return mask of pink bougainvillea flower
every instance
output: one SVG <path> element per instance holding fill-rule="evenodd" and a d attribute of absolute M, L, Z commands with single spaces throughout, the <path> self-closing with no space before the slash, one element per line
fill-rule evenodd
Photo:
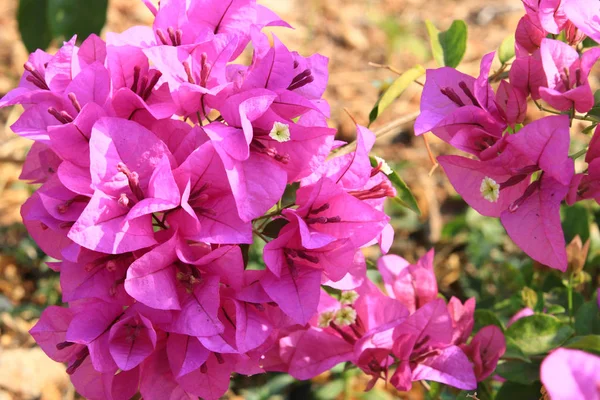
<path fill-rule="evenodd" d="M 500 216 L 502 222 L 513 241 L 534 259 L 554 268 L 564 270 L 566 266 L 566 256 L 564 239 L 561 231 L 559 209 L 560 203 L 566 196 L 574 171 L 573 161 L 568 157 L 569 141 L 569 120 L 567 116 L 552 116 L 541 119 L 529 124 L 517 133 L 508 137 L 504 151 L 497 157 L 488 161 L 479 161 L 456 156 L 444 156 L 437 158 L 456 189 L 471 206 L 484 215 L 496 217 Z M 533 172 L 542 170 L 543 174 L 538 180 L 532 183 L 527 179 Z"/>
<path fill-rule="evenodd" d="M 566 245 L 560 219 L 560 204 L 567 194 L 569 188 L 550 177 L 543 178 L 537 184 L 533 194 L 528 197 L 513 211 L 509 209 L 503 212 L 501 216 L 501 221 L 511 239 L 527 254 L 535 260 L 556 269 L 565 271 L 567 266 Z"/>
<path fill-rule="evenodd" d="M 144 316 L 136 313 L 128 316 L 121 319 L 111 327 L 109 337 L 109 351 L 118 367 L 123 371 L 129 371 L 136 367 L 151 354 L 156 346 L 157 334 L 153 327 L 151 322 Z"/>
<path fill-rule="evenodd" d="M 335 156 L 328 160 L 317 170 L 310 176 L 302 180 L 302 185 L 307 185 L 315 183 L 322 177 L 326 177 L 335 182 L 347 190 L 358 190 L 363 189 L 371 178 L 372 167 L 370 163 L 369 154 L 376 140 L 375 134 L 363 126 L 357 125 L 356 146 L 356 150 L 350 153 L 339 156 Z"/>
<path fill-rule="evenodd" d="M 94 400 L 125 400 L 129 399 L 137 393 L 141 372 L 139 367 L 133 369 L 128 371 L 110 372 L 103 373 L 95 370 L 93 365 L 88 357 L 82 363 L 71 375 L 71 380 L 77 392 L 87 399 Z"/>
<path fill-rule="evenodd" d="M 600 42 L 600 20 L 597 15 L 600 15 L 600 5 L 596 2 L 592 0 L 563 0 L 563 10 L 570 21 L 580 30 L 586 35 L 590 37 L 595 41 Z"/>
<path fill-rule="evenodd" d="M 216 275 L 228 269 L 236 272 L 229 277 L 223 275 L 223 282 L 239 289 L 241 285 L 238 281 L 239 277 L 234 275 L 240 273 L 243 266 L 239 248 L 232 246 L 223 246 L 213 251 L 207 246 L 193 246 L 185 250 L 186 246 L 182 243 L 176 233 L 172 233 L 171 238 L 145 254 L 136 260 L 127 271 L 127 278 L 125 282 L 125 289 L 133 298 L 146 305 L 155 309 L 166 310 L 182 310 L 182 298 L 187 299 L 190 293 L 183 289 L 191 289 L 200 282 L 203 273 Z M 219 284 L 211 284 L 209 288 L 218 292 Z M 161 297 L 157 298 L 153 293 L 161 293 Z M 197 329 L 203 329 L 200 325 Z"/>
<path fill-rule="evenodd" d="M 66 341 L 66 333 L 75 313 L 72 309 L 55 306 L 51 306 L 44 311 L 36 324 L 30 331 L 30 333 L 44 352 L 52 359 L 58 362 L 71 362 L 84 347 L 83 345 L 73 345 L 69 346 L 65 345 Z"/>
<path fill-rule="evenodd" d="M 121 255 L 108 255 L 96 252 L 79 247 L 77 254 L 72 258 L 68 251 L 63 251 L 62 255 L 65 259 L 60 264 L 60 269 L 65 272 L 60 275 L 63 303 L 88 298 L 96 298 L 108 302 L 115 302 L 119 304 L 127 304 L 132 302 L 125 292 L 123 284 L 127 269 L 134 260 L 133 254 L 128 253 Z"/>
<path fill-rule="evenodd" d="M 95 191 L 86 208 L 70 230 L 69 237 L 79 244 L 92 250 L 115 254 L 136 250 L 156 243 L 152 226 L 152 213 L 165 211 L 177 207 L 180 202 L 180 196 L 171 169 L 172 156 L 165 144 L 152 133 L 135 122 L 114 118 L 105 118 L 95 123 L 90 140 L 91 182 Z"/>
<path fill-rule="evenodd" d="M 458 345 L 464 343 L 466 343 L 471 334 L 474 324 L 475 302 L 475 298 L 468 299 L 463 305 L 457 297 L 452 297 L 447 305 L 452 322 L 453 330 L 453 334 L 452 343 Z"/>
<path fill-rule="evenodd" d="M 157 343 L 157 348 L 153 354 L 144 362 L 144 373 L 141 378 L 139 388 L 140 392 L 144 398 L 151 400 L 157 400 L 169 398 L 191 400 L 195 398 L 193 395 L 185 391 L 176 381 L 171 368 L 167 351 L 166 341 L 164 340 Z"/>
<path fill-rule="evenodd" d="M 62 161 L 58 155 L 48 146 L 39 142 L 35 142 L 31 147 L 26 157 L 19 179 L 30 181 L 32 183 L 42 183 L 46 181 L 58 171 Z"/>
<path fill-rule="evenodd" d="M 515 49 L 517 56 L 523 57 L 533 53 L 540 47 L 542 39 L 546 38 L 547 32 L 532 19 L 530 15 L 525 15 L 520 19 L 515 32 Z"/>
<path fill-rule="evenodd" d="M 269 155 L 257 152 L 250 152 L 248 158 L 244 160 L 239 160 L 239 152 L 244 152 L 248 145 L 244 140 L 240 141 L 234 137 L 240 135 L 243 139 L 243 132 L 239 129 L 219 123 L 212 123 L 203 128 L 212 141 L 214 146 L 224 165 L 229 183 L 237 206 L 239 217 L 244 221 L 249 221 L 262 215 L 275 204 L 284 192 L 287 179 L 287 175 Z"/>
<path fill-rule="evenodd" d="M 375 238 L 388 223 L 389 217 L 382 212 L 374 208 L 364 201 L 371 198 L 386 197 L 392 190 L 391 186 L 382 185 L 378 188 L 373 188 L 363 191 L 354 191 L 346 192 L 328 178 L 324 178 L 313 185 L 305 186 L 298 190 L 296 201 L 299 206 L 297 212 L 311 229 L 337 239 L 348 239 L 357 247 L 362 246 Z"/>
<path fill-rule="evenodd" d="M 588 164 L 588 168 L 586 173 L 580 173 L 575 175 L 572 180 L 567 198 L 567 204 L 571 205 L 578 201 L 586 199 L 595 199 L 597 202 L 600 201 L 600 129 L 597 127 L 589 144 L 588 150 L 586 154 L 585 160 Z"/>
<path fill-rule="evenodd" d="M 351 264 L 345 261 L 353 258 L 357 248 L 347 239 L 337 240 L 333 237 L 310 229 L 306 223 L 294 213 L 288 212 L 286 216 L 290 221 L 280 232 L 277 238 L 267 244 L 264 250 L 264 257 L 267 268 L 276 275 L 280 276 L 282 269 L 290 269 L 293 275 L 298 268 L 322 269 L 327 278 L 335 282 L 343 278 L 349 271 Z"/>
<path fill-rule="evenodd" d="M 319 314 L 310 319 L 310 327 L 306 332 L 298 331 L 291 334 L 288 339 L 280 343 L 282 351 L 291 351 L 284 356 L 289 359 L 289 373 L 299 379 L 309 379 L 344 361 L 352 361 L 358 364 L 365 372 L 374 374 L 373 357 L 384 354 L 378 362 L 382 362 L 391 352 L 391 335 L 393 328 L 406 319 L 408 312 L 401 303 L 384 295 L 372 284 L 366 282 L 355 291 L 343 293 L 340 301 L 334 299 L 322 289 L 318 309 Z M 318 343 L 328 343 L 326 352 Z M 290 344 L 294 346 L 293 350 L 289 349 Z"/>
<path fill-rule="evenodd" d="M 598 389 L 600 382 L 600 357 L 580 350 L 574 350 L 561 348 L 554 351 L 542 362 L 541 369 L 541 380 L 552 399 L 560 400 L 564 400 L 576 398 L 595 400 L 600 399 L 600 392 Z"/>
<path fill-rule="evenodd" d="M 120 118 L 143 122 L 149 119 L 153 120 L 170 118 L 177 109 L 170 93 L 168 83 L 158 83 L 164 73 L 156 69 L 150 67 L 148 59 L 144 54 L 141 48 L 130 44 L 124 44 L 109 39 L 107 49 L 107 66 L 110 72 L 112 84 L 112 97 L 111 106 L 116 116 Z"/>
<path fill-rule="evenodd" d="M 409 310 L 412 313 L 429 302 L 435 300 L 437 296 L 438 289 L 433 267 L 434 250 L 430 249 L 416 264 L 412 265 L 401 257 L 396 255 L 388 255 L 381 257 L 378 261 L 378 268 L 383 278 L 386 290 L 389 296 L 397 299 L 403 303 Z"/>
<path fill-rule="evenodd" d="M 467 357 L 459 347 L 451 344 L 453 333 L 451 317 L 443 300 L 439 299 L 428 303 L 411 315 L 400 325 L 394 329 L 394 344 L 393 353 L 400 360 L 400 364 L 391 379 L 391 383 L 400 390 L 410 390 L 410 382 L 423 379 L 436 381 L 467 390 L 472 390 L 477 386 L 475 376 Z"/>
<path fill-rule="evenodd" d="M 201 242 L 229 244 L 234 243 L 252 243 L 252 227 L 250 222 L 243 222 L 238 215 L 237 210 L 231 188 L 228 183 L 225 169 L 212 144 L 208 141 L 192 152 L 189 156 L 173 173 L 175 180 L 182 195 L 181 204 L 181 209 L 169 214 L 167 220 L 170 225 L 177 226 L 181 235 L 188 239 Z"/>
<path fill-rule="evenodd" d="M 364 201 L 380 211 L 384 211 L 383 207 L 386 197 L 396 197 L 396 191 L 387 177 L 383 160 L 375 167 L 371 167 L 371 162 L 369 154 L 375 142 L 376 137 L 373 132 L 364 127 L 357 125 L 356 151 L 332 158 L 322 163 L 320 167 L 309 176 L 300 182 L 304 186 L 318 182 L 323 177 L 327 177 L 348 192 L 355 196 L 364 197 Z M 388 223 L 376 239 L 381 249 L 384 254 L 388 252 L 394 237 L 394 228 Z"/>
<path fill-rule="evenodd" d="M 528 16 L 546 31 L 553 34 L 559 34 L 562 29 L 567 22 L 567 17 L 564 10 L 564 3 L 559 0 L 522 0 L 523 3 Z"/>
<path fill-rule="evenodd" d="M 600 49 L 594 48 L 580 55 L 577 51 L 567 44 L 557 40 L 543 39 L 540 48 L 540 53 L 547 82 L 540 90 L 540 97 L 557 110 L 565 111 L 574 108 L 579 112 L 585 113 L 594 106 L 594 97 L 588 81 L 588 77 L 591 69 L 600 56 Z"/>
<path fill-rule="evenodd" d="M 461 347 L 474 365 L 475 376 L 478 382 L 485 379 L 493 373 L 499 360 L 504 354 L 506 350 L 506 341 L 501 329 L 496 326 L 491 325 L 483 328 L 474 336 L 468 345 L 462 345 Z"/>
<path fill-rule="evenodd" d="M 143 51 L 162 74 L 163 80 L 167 82 L 177 108 L 176 114 L 192 119 L 196 123 L 198 115 L 203 118 L 211 111 L 210 105 L 218 94 L 229 85 L 225 75 L 225 66 L 237 46 L 237 37 L 229 35 L 220 34 L 191 48 L 183 46 L 176 47 L 168 46 L 160 46 L 148 48 Z"/>
<path fill-rule="evenodd" d="M 482 60 L 480 77 L 476 79 L 447 67 L 427 71 L 426 80 L 421 102 L 421 113 L 415 123 L 415 133 L 419 135 L 430 131 L 443 140 L 462 150 L 483 158 L 482 154 L 499 141 L 506 127 L 506 123 L 502 121 L 495 104 L 493 91 L 487 80 L 488 75 L 494 53 L 490 53 Z"/>
<path fill-rule="evenodd" d="M 498 111 L 507 124 L 514 127 L 516 125 L 524 122 L 527 110 L 527 95 L 519 89 L 513 86 L 508 82 L 503 80 L 498 87 L 495 100 L 498 110 Z"/>
<path fill-rule="evenodd" d="M 531 56 L 523 56 L 519 55 L 513 62 L 509 74 L 509 78 L 511 85 L 519 90 L 526 95 L 530 93 L 533 100 L 540 100 L 540 87 L 547 86 L 547 79 L 545 75 L 539 50 L 535 50 Z"/>

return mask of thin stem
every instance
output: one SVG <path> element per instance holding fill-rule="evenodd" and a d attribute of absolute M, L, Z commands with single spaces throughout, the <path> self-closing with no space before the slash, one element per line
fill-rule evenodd
<path fill-rule="evenodd" d="M 384 64 L 380 64 L 372 62 L 369 62 L 368 65 L 378 68 L 381 68 L 386 69 L 399 75 L 402 75 L 402 71 L 401 71 L 394 67 L 390 65 Z"/>
<path fill-rule="evenodd" d="M 282 207 L 277 210 L 254 219 L 255 222 L 266 218 L 270 218 L 274 216 L 280 215 L 282 211 L 283 210 L 294 206 L 293 202 L 292 204 L 287 205 Z"/>
<path fill-rule="evenodd" d="M 569 320 L 571 325 L 575 324 L 574 323 L 574 319 L 573 300 L 573 273 L 570 273 L 567 290 L 568 288 L 568 304 Z"/>
<path fill-rule="evenodd" d="M 569 116 L 573 119 L 574 119 L 591 122 L 597 122 L 596 120 L 580 115 L 575 114 L 575 110 L 571 109 L 570 113 L 569 111 Z M 535 100 L 533 100 L 533 101 L 540 111 L 542 111 L 557 115 L 565 115 L 561 112 L 544 107 Z"/>
<path fill-rule="evenodd" d="M 571 158 L 574 160 L 586 154 L 588 150 L 587 146 L 586 148 L 583 149 L 569 156 Z"/>
<path fill-rule="evenodd" d="M 421 112 L 417 111 L 410 114 L 400 117 L 376 130 L 373 131 L 378 139 L 383 136 L 396 131 L 396 129 L 405 124 L 414 121 Z M 350 153 L 356 148 L 357 141 L 356 139 L 351 142 L 343 146 L 336 151 L 331 153 L 328 157 L 328 159 L 334 158 L 340 156 Z"/>
<path fill-rule="evenodd" d="M 368 268 L 377 269 L 377 267 L 376 263 L 367 258 L 365 260 Z"/>
<path fill-rule="evenodd" d="M 169 228 L 159 219 L 158 218 L 155 214 L 152 214 L 152 217 L 155 222 L 155 224 L 161 228 L 165 230 Z"/>
<path fill-rule="evenodd" d="M 488 78 L 488 81 L 493 82 L 503 73 L 510 64 L 511 63 L 505 63 L 501 65 L 500 69 L 499 69 L 493 74 Z"/>
<path fill-rule="evenodd" d="M 262 233 L 254 229 L 253 228 L 253 233 L 257 235 L 259 237 L 266 243 L 270 242 L 269 241 Z"/>

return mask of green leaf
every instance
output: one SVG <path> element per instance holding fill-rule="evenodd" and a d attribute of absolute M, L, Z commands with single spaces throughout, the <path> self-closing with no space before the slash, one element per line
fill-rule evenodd
<path fill-rule="evenodd" d="M 585 336 L 578 336 L 570 340 L 562 346 L 562 347 L 573 349 L 577 349 L 593 353 L 600 355 L 600 335 L 587 335 Z"/>
<path fill-rule="evenodd" d="M 580 306 L 575 315 L 575 325 L 574 323 L 575 330 L 578 335 L 589 335 L 593 334 L 597 335 L 600 334 L 600 313 L 598 305 L 595 301 L 589 301 Z"/>
<path fill-rule="evenodd" d="M 519 361 L 507 361 L 498 365 L 496 369 L 496 373 L 509 381 L 524 384 L 530 384 L 540 380 L 539 369 L 540 371 L 540 365 L 536 363 L 531 363 Z"/>
<path fill-rule="evenodd" d="M 527 362 L 530 362 L 529 358 L 525 354 L 511 337 L 506 337 L 506 351 L 502 358 L 505 359 L 515 360 L 519 360 Z"/>
<path fill-rule="evenodd" d="M 407 70 L 395 80 L 379 99 L 369 114 L 369 125 L 375 121 L 383 111 L 407 89 L 410 84 L 425 73 L 425 70 L 422 66 L 418 65 Z"/>
<path fill-rule="evenodd" d="M 460 63 L 466 51 L 467 37 L 467 26 L 463 20 L 455 20 L 447 31 L 440 32 L 430 21 L 426 21 L 426 25 L 430 38 L 430 43 L 433 55 L 438 65 L 456 68 Z"/>
<path fill-rule="evenodd" d="M 559 346 L 567 340 L 574 333 L 573 329 L 569 326 L 560 322 L 557 318 L 549 315 L 539 314 L 534 315 L 522 318 L 514 322 L 506 331 L 506 336 L 512 338 L 520 349 L 527 355 L 543 354 Z"/>
<path fill-rule="evenodd" d="M 18 25 L 22 40 L 29 52 L 34 52 L 37 48 L 45 50 L 52 40 L 52 36 L 50 28 L 46 18 L 47 0 L 20 0 L 17 15 Z"/>
<path fill-rule="evenodd" d="M 272 238 L 274 238 L 278 237 L 279 233 L 284 226 L 290 221 L 288 221 L 284 218 L 279 218 L 271 221 L 266 225 L 262 232 L 265 236 Z"/>
<path fill-rule="evenodd" d="M 536 383 L 525 385 L 513 382 L 507 381 L 502 386 L 496 395 L 495 400 L 514 400 L 537 399 L 541 398 L 541 383 Z"/>
<path fill-rule="evenodd" d="M 485 326 L 494 325 L 498 327 L 504 331 L 504 327 L 502 323 L 498 318 L 492 311 L 484 309 L 475 310 L 474 317 L 475 323 L 473 332 L 475 333 Z"/>
<path fill-rule="evenodd" d="M 396 189 L 397 191 L 397 196 L 393 198 L 394 201 L 402 206 L 414 211 L 417 215 L 421 215 L 421 212 L 415 198 L 407 184 L 403 180 L 396 172 L 392 170 L 391 174 L 386 174 L 388 178 Z M 378 165 L 378 161 L 372 155 L 370 158 L 371 165 L 374 167 Z"/>
<path fill-rule="evenodd" d="M 560 314 L 564 314 L 566 311 L 565 307 L 564 307 L 560 305 L 549 305 L 546 309 L 546 313 L 549 314 L 553 315 Z"/>
<path fill-rule="evenodd" d="M 88 36 L 93 33 L 99 34 L 105 24 L 107 12 L 108 0 L 95 0 L 91 1 L 73 0 L 48 0 L 47 17 L 53 37 L 62 37 L 69 39 L 76 33 L 81 41 Z"/>
<path fill-rule="evenodd" d="M 589 220 L 590 215 L 587 208 L 578 202 L 570 207 L 564 206 L 562 210 L 563 220 L 563 229 L 566 242 L 569 243 L 576 235 L 580 236 L 583 243 L 587 241 L 590 235 Z"/>
<path fill-rule="evenodd" d="M 586 37 L 583 41 L 582 44 L 583 48 L 589 48 L 598 46 L 599 44 L 591 38 L 590 37 Z"/>
<path fill-rule="evenodd" d="M 504 39 L 499 48 L 498 52 L 498 56 L 501 63 L 505 64 L 512 59 L 515 55 L 515 35 L 511 34 Z"/>

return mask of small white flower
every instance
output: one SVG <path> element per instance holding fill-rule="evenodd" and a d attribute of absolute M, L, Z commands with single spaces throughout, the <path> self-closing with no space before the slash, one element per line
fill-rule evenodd
<path fill-rule="evenodd" d="M 356 320 L 357 315 L 356 310 L 350 307 L 344 307 L 338 311 L 335 315 L 334 321 L 336 325 L 341 326 L 348 326 L 353 324 Z"/>
<path fill-rule="evenodd" d="M 288 125 L 280 122 L 274 122 L 273 126 L 269 134 L 270 137 L 280 143 L 289 141 L 291 137 L 289 127 Z"/>
<path fill-rule="evenodd" d="M 377 162 L 381 164 L 381 170 L 384 174 L 389 175 L 393 173 L 393 171 L 389 165 L 388 165 L 384 159 L 377 156 L 374 156 Z"/>
<path fill-rule="evenodd" d="M 500 194 L 500 185 L 493 179 L 486 176 L 481 182 L 480 191 L 483 198 L 491 202 L 497 202 L 499 198 Z"/>
<path fill-rule="evenodd" d="M 326 311 L 319 315 L 318 324 L 318 326 L 323 329 L 329 326 L 331 321 L 333 320 L 335 315 L 333 311 Z"/>
<path fill-rule="evenodd" d="M 341 293 L 340 302 L 343 305 L 352 305 L 355 303 L 359 296 L 357 292 L 353 290 L 349 290 L 351 291 L 344 291 Z"/>

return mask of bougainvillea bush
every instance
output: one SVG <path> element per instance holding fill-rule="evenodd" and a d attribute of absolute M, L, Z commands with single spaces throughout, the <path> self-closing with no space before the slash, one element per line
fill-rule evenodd
<path fill-rule="evenodd" d="M 600 388 L 600 323 L 591 273 L 584 271 L 589 245 L 576 240 L 567 248 L 560 217 L 561 204 L 587 204 L 600 198 L 600 107 L 587 79 L 600 53 L 600 4 L 595 1 L 528 1 L 514 37 L 499 49 L 500 68 L 491 73 L 495 52 L 484 56 L 477 79 L 457 71 L 467 37 L 463 22 L 442 33 L 428 24 L 435 58 L 444 67 L 427 70 L 415 134 L 431 133 L 470 156 L 446 155 L 437 158 L 455 189 L 472 208 L 486 216 L 499 218 L 511 239 L 544 270 L 561 270 L 564 275 L 550 275 L 567 293 L 566 307 L 546 302 L 545 289 L 523 291 L 523 304 L 509 319 L 488 309 L 476 309 L 475 298 L 446 298 L 438 292 L 431 249 L 415 265 L 388 252 L 395 234 L 383 207 L 387 199 L 418 210 L 407 186 L 383 159 L 369 155 L 377 136 L 358 124 L 354 143 L 339 142 L 327 124 L 330 109 L 323 96 L 328 80 L 327 58 L 318 54 L 306 57 L 288 49 L 275 35 L 262 33 L 264 26 L 290 26 L 256 1 L 163 0 L 158 8 L 144 0 L 155 19 L 152 27 L 138 26 L 124 32 L 69 40 L 53 56 L 39 49 L 28 60 L 19 86 L 0 100 L 0 107 L 22 104 L 24 112 L 11 129 L 34 141 L 20 177 L 41 186 L 22 207 L 23 222 L 60 276 L 64 307 L 48 307 L 30 333 L 50 358 L 65 363 L 77 392 L 89 399 L 218 399 L 228 390 L 231 376 L 283 372 L 303 381 L 343 364 L 368 374 L 367 392 L 381 380 L 401 391 L 410 390 L 414 381 L 423 381 L 432 397 L 526 398 L 530 392 L 553 399 L 598 399 Z M 424 69 L 417 67 L 400 76 L 371 112 L 371 123 Z M 574 120 L 586 122 L 584 133 L 593 136 L 583 150 L 569 154 Z M 378 245 L 383 256 L 370 268 L 379 272 L 380 285 L 367 278 L 367 265 L 361 249 Z M 528 98 L 550 116 L 527 120 Z M 249 262 L 257 248 L 260 262 Z M 242 64 L 245 48 L 252 59 Z"/>

